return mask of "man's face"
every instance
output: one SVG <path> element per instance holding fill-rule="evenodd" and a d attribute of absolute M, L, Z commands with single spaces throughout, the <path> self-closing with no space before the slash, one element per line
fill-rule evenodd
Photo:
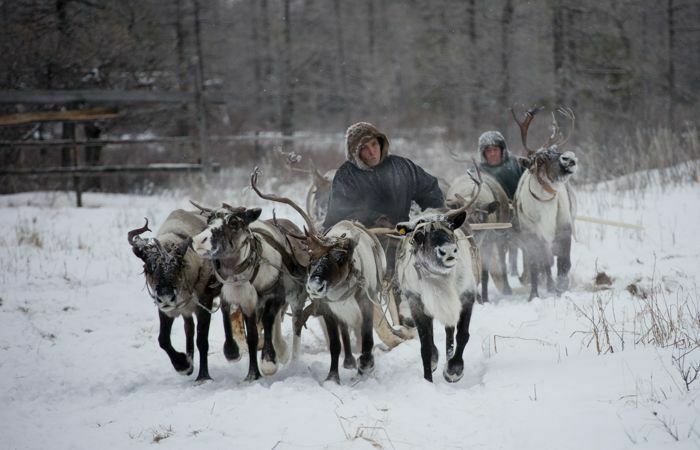
<path fill-rule="evenodd" d="M 484 156 L 488 165 L 492 166 L 499 165 L 502 161 L 502 149 L 498 146 L 491 145 L 487 147 L 484 151 Z"/>
<path fill-rule="evenodd" d="M 359 156 L 363 163 L 370 167 L 374 167 L 379 164 L 381 157 L 381 147 L 377 138 L 372 138 L 360 147 Z"/>

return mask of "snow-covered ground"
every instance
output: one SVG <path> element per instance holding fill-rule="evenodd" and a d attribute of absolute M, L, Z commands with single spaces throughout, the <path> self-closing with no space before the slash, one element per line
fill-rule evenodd
<path fill-rule="evenodd" d="M 354 384 L 352 371 L 341 369 L 341 386 L 323 382 L 330 360 L 319 323 L 314 320 L 303 334 L 303 354 L 298 364 L 281 368 L 274 376 L 252 383 L 242 382 L 247 370 L 247 355 L 234 364 L 225 360 L 220 312 L 211 324 L 209 369 L 214 381 L 200 384 L 175 372 L 157 342 L 157 311 L 144 289 L 141 263 L 132 253 L 126 239 L 127 231 L 141 226 L 146 215 L 155 230 L 172 208 L 186 207 L 189 197 L 211 205 L 217 200 L 264 207 L 263 217 L 271 217 L 272 206 L 239 189 L 217 194 L 175 193 L 153 196 L 86 194 L 84 208 L 75 208 L 73 194 L 50 192 L 0 196 L 0 365 L 0 433 L 3 449 L 151 448 L 155 445 L 187 449 L 432 448 L 545 449 L 700 448 L 699 380 L 686 385 L 680 371 L 700 366 L 700 299 L 697 286 L 700 279 L 700 185 L 692 179 L 664 189 L 650 177 L 650 186 L 624 191 L 624 180 L 579 189 L 579 214 L 643 225 L 643 231 L 577 222 L 578 241 L 573 246 L 573 288 L 567 294 L 528 301 L 525 287 L 506 298 L 492 291 L 493 302 L 475 306 L 470 339 L 465 352 L 465 377 L 451 385 L 440 376 L 444 357 L 444 333 L 436 332 L 441 359 L 434 385 L 423 381 L 418 340 L 406 342 L 388 353 L 375 348 L 376 371 L 367 379 Z M 302 184 L 279 185 L 286 195 L 303 200 Z M 596 272 L 605 272 L 613 281 L 609 289 L 594 286 Z M 184 349 L 184 334 L 179 320 L 174 335 L 175 348 Z M 289 208 L 277 207 L 277 214 L 298 221 Z"/>

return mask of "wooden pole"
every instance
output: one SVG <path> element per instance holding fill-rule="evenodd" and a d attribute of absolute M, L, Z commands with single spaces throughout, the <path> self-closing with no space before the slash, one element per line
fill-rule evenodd
<path fill-rule="evenodd" d="M 73 135 L 74 144 L 72 150 L 72 167 L 77 167 L 79 164 L 79 146 L 74 143 L 77 142 L 78 130 L 78 124 L 76 124 Z M 76 193 L 76 206 L 80 208 L 83 206 L 82 199 L 81 180 L 79 176 L 75 175 L 73 179 L 74 188 Z"/>

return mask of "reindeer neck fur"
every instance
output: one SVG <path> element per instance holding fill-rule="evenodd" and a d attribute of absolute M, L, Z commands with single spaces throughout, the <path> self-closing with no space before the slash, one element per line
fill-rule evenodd
<path fill-rule="evenodd" d="M 552 243 L 555 237 L 560 205 L 564 201 L 568 205 L 567 195 L 557 195 L 561 190 L 565 190 L 565 182 L 551 183 L 552 187 L 557 191 L 554 195 L 544 191 L 531 172 L 525 172 L 521 178 L 515 196 L 515 207 L 521 229 L 534 235 L 548 243 Z"/>
<path fill-rule="evenodd" d="M 471 252 L 467 238 L 460 230 L 455 230 L 458 249 L 457 264 L 447 272 L 443 273 L 434 272 L 423 269 L 424 265 L 416 259 L 421 257 L 413 251 L 412 246 L 408 240 L 403 241 L 398 252 L 396 274 L 398 283 L 405 296 L 410 299 L 418 299 L 423 305 L 427 315 L 434 318 L 447 326 L 456 326 L 462 307 L 462 299 L 466 298 L 465 293 L 476 290 L 476 282 L 472 265 Z"/>
<path fill-rule="evenodd" d="M 384 251 L 376 237 L 368 232 L 365 227 L 358 223 L 349 221 L 341 221 L 335 225 L 326 233 L 326 237 L 339 237 L 344 235 L 354 242 L 354 250 L 351 262 L 352 266 L 345 280 L 329 289 L 326 297 L 328 306 L 336 317 L 352 327 L 359 327 L 362 316 L 358 303 L 364 295 L 370 296 L 370 300 L 378 301 L 378 295 L 384 275 L 386 265 Z"/>

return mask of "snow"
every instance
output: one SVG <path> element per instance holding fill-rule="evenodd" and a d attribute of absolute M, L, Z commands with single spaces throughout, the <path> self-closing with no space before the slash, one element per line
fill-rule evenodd
<path fill-rule="evenodd" d="M 465 377 L 456 384 L 447 383 L 441 375 L 444 358 L 444 334 L 436 327 L 436 344 L 442 353 L 434 384 L 423 381 L 418 340 L 406 342 L 388 352 L 375 348 L 375 371 L 368 379 L 354 380 L 354 371 L 340 368 L 341 386 L 324 382 L 330 359 L 319 323 L 314 318 L 302 335 L 302 358 L 258 382 L 246 383 L 247 355 L 232 364 L 224 360 L 221 314 L 212 319 L 209 365 L 213 381 L 200 384 L 175 372 L 157 342 L 158 322 L 156 309 L 143 287 L 142 265 L 127 245 L 126 234 L 149 218 L 154 231 L 173 208 L 187 207 L 189 198 L 213 205 L 214 194 L 169 193 L 156 196 L 84 194 L 85 208 L 75 208 L 73 194 L 57 192 L 27 193 L 0 197 L 0 303 L 0 436 L 6 449 L 151 448 L 156 445 L 172 448 L 413 448 L 624 449 L 699 448 L 698 401 L 700 379 L 687 388 L 673 359 L 685 353 L 685 368 L 700 364 L 700 310 L 697 286 L 700 275 L 700 242 L 696 231 L 700 218 L 700 186 L 691 179 L 662 188 L 660 178 L 646 176 L 646 186 L 629 188 L 629 179 L 579 188 L 579 214 L 644 225 L 644 231 L 577 222 L 577 241 L 573 247 L 573 288 L 559 298 L 549 294 L 527 303 L 527 289 L 511 278 L 516 294 L 504 297 L 492 290 L 492 304 L 475 305 L 470 339 L 465 351 Z M 263 218 L 272 216 L 272 205 L 252 196 L 249 191 L 222 191 L 220 200 L 264 208 Z M 679 325 L 670 335 L 644 334 L 651 326 L 649 309 Z M 283 194 L 301 201 L 305 194 L 303 185 L 278 183 Z M 597 290 L 592 281 L 597 271 L 604 271 L 613 279 L 611 288 Z M 177 320 L 172 341 L 177 349 L 184 349 L 182 322 Z M 277 216 L 299 221 L 290 208 L 275 204 Z M 592 323 L 598 324 L 600 355 L 596 349 Z M 291 344 L 291 326 L 287 320 L 282 327 Z M 632 284 L 646 300 L 627 291 Z"/>

